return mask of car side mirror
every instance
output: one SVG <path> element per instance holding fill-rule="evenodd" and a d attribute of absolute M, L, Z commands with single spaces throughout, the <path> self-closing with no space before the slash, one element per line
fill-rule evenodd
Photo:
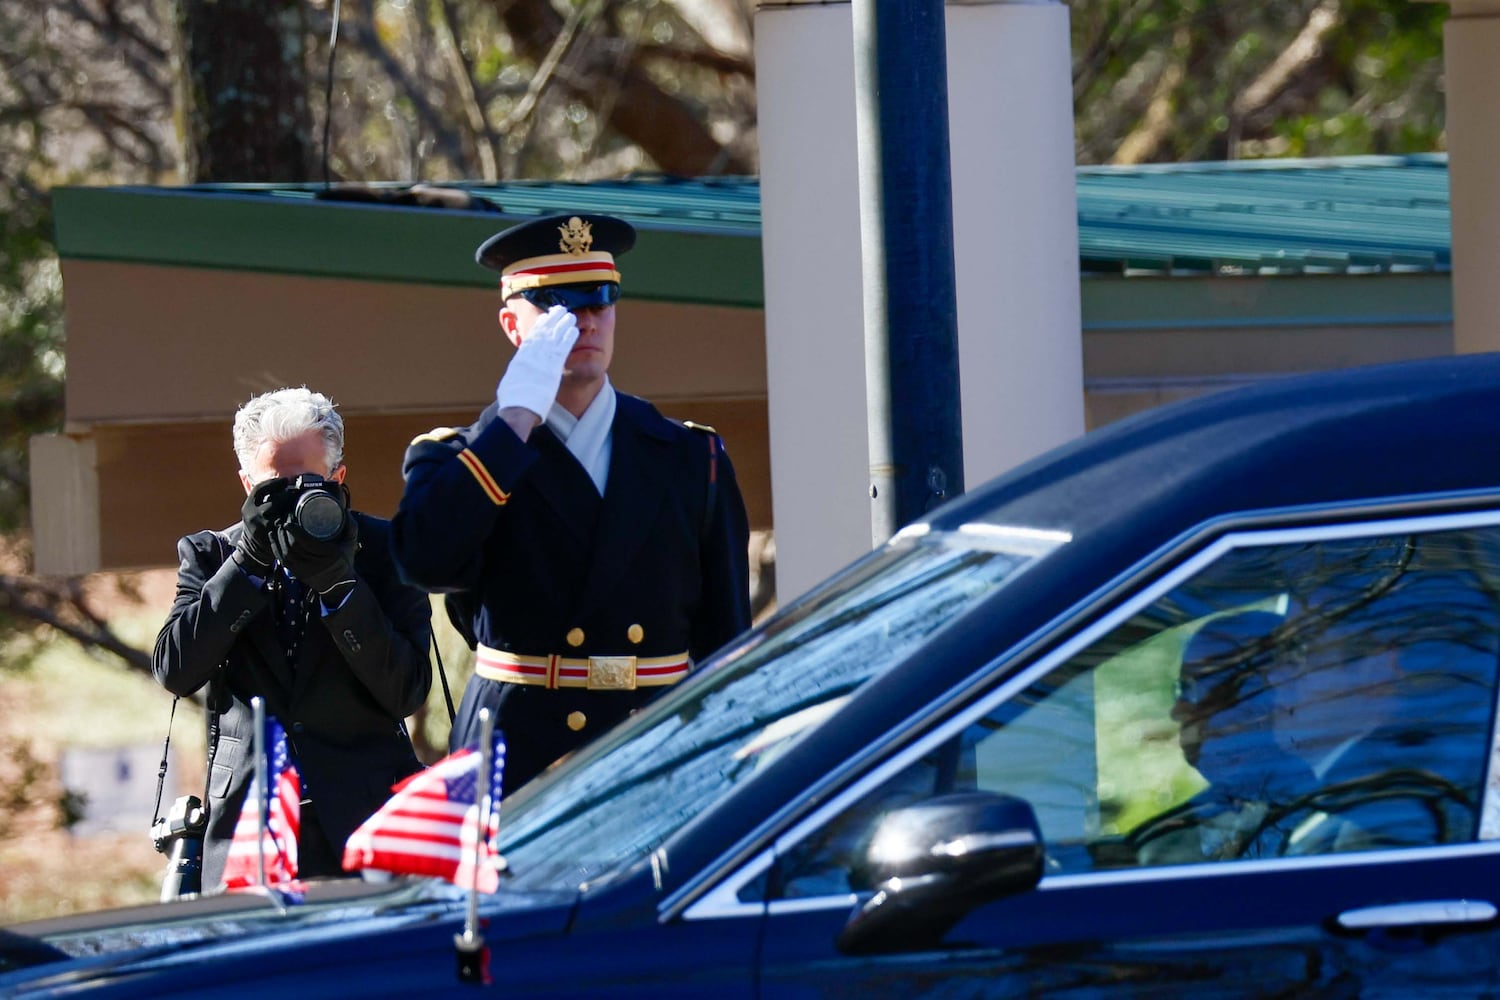
<path fill-rule="evenodd" d="M 878 824 L 865 855 L 851 874 L 852 884 L 876 887 L 875 894 L 857 910 L 839 934 L 837 946 L 848 955 L 934 948 L 963 916 L 978 905 L 1034 888 L 1041 879 L 1044 856 L 1043 841 L 1034 811 L 1024 799 L 984 792 L 967 792 L 940 796 L 887 814 Z"/>

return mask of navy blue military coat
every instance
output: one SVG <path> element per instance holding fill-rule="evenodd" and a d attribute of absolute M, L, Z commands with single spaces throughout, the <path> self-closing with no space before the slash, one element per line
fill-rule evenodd
<path fill-rule="evenodd" d="M 220 881 L 230 841 L 254 772 L 252 696 L 260 696 L 284 727 L 307 794 L 314 803 L 332 855 L 339 858 L 348 835 L 388 799 L 392 784 L 421 768 L 402 720 L 425 702 L 430 686 L 430 602 L 424 593 L 401 582 L 389 552 L 389 529 L 386 521 L 352 511 L 360 530 L 355 566 L 358 583 L 342 606 L 324 617 L 313 610 L 292 664 L 278 640 L 268 595 L 228 558 L 244 525 L 191 534 L 178 541 L 179 569 L 175 601 L 155 644 L 153 674 L 168 691 L 186 696 L 215 681 L 221 729 L 208 782 L 210 820 L 204 850 L 203 887 L 207 889 Z M 337 872 L 305 870 L 303 875 L 325 875 Z"/>
<path fill-rule="evenodd" d="M 716 434 L 670 421 L 644 400 L 617 392 L 608 481 L 602 498 L 582 465 L 545 426 L 538 426 L 524 443 L 491 406 L 469 427 L 440 429 L 413 440 L 404 461 L 405 491 L 393 523 L 393 550 L 407 580 L 432 590 L 450 592 L 449 614 L 482 656 L 489 650 L 545 662 L 551 657 L 659 660 L 685 654 L 697 663 L 749 625 L 746 513 L 733 469 Z M 449 743 L 454 748 L 478 741 L 478 710 L 490 706 L 507 740 L 505 788 L 519 787 L 550 763 L 603 732 L 665 687 L 607 690 L 494 680 L 476 675 L 468 684 Z"/>

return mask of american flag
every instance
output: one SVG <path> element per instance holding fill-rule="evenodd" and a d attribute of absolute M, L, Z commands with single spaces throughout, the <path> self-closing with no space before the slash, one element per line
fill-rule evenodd
<path fill-rule="evenodd" d="M 488 894 L 497 891 L 499 878 L 499 856 L 493 843 L 497 832 L 505 750 L 503 736 L 496 732 L 489 784 L 491 807 L 480 847 L 477 872 L 474 864 L 484 792 L 479 783 L 482 756 L 477 746 L 462 748 L 396 785 L 393 796 L 347 839 L 342 864 L 345 870 L 375 869 L 394 873 L 437 876 L 465 888 L 472 886 Z"/>
<path fill-rule="evenodd" d="M 266 883 L 275 884 L 296 880 L 298 871 L 298 839 L 300 824 L 301 779 L 290 755 L 284 729 L 274 717 L 267 716 L 264 746 L 270 749 L 267 772 L 269 792 L 262 789 L 258 779 L 253 781 L 236 824 L 224 871 L 224 885 L 230 889 L 253 887 L 259 884 L 259 857 L 264 853 Z M 264 839 L 259 838 L 259 803 L 266 799 L 268 806 Z"/>

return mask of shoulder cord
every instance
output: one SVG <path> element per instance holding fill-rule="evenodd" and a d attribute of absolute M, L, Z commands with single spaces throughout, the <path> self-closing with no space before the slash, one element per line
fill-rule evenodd
<path fill-rule="evenodd" d="M 719 437 L 711 433 L 706 435 L 709 449 L 709 465 L 704 513 L 700 533 L 700 543 L 706 545 L 711 536 L 713 522 L 717 483 L 717 471 L 719 451 Z"/>

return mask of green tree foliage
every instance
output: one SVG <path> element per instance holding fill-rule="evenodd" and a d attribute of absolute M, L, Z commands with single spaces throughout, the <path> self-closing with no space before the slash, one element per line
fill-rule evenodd
<path fill-rule="evenodd" d="M 156 26 L 147 3 L 89 4 L 59 0 L 41 16 L 27 0 L 0 0 L 0 536 L 13 537 L 28 521 L 27 442 L 32 434 L 61 429 L 63 419 L 64 337 L 60 276 L 53 241 L 49 194 L 52 187 L 63 183 L 157 181 L 172 163 L 163 126 L 170 113 L 166 49 L 150 37 Z"/>
<path fill-rule="evenodd" d="M 156 40 L 157 21 L 149 1 L 91 4 L 76 0 L 55 0 L 40 14 L 27 0 L 0 0 L 0 640 L 45 623 L 91 646 L 115 651 L 137 669 L 145 665 L 144 655 L 120 639 L 89 609 L 80 580 L 42 581 L 24 573 L 29 505 L 28 445 L 31 435 L 62 430 L 65 364 L 61 279 L 53 241 L 49 191 L 63 183 L 161 181 L 173 162 L 166 125 L 170 115 L 167 49 Z M 14 643 L 6 650 L 5 667 L 25 663 Z"/>
<path fill-rule="evenodd" d="M 1445 4 L 1389 0 L 1282 0 L 1258 4 L 1229 4 L 1206 0 L 1072 0 L 1071 7 L 1078 159 L 1082 163 L 1164 162 L 1276 156 L 1308 157 L 1425 152 L 1443 149 L 1442 26 L 1449 10 Z"/>
<path fill-rule="evenodd" d="M 22 528 L 28 502 L 27 445 L 30 434 L 61 428 L 63 358 L 60 283 L 56 261 L 51 251 L 51 220 L 45 199 L 36 191 L 23 191 L 17 201 L 0 206 L 0 533 L 11 534 Z"/>

